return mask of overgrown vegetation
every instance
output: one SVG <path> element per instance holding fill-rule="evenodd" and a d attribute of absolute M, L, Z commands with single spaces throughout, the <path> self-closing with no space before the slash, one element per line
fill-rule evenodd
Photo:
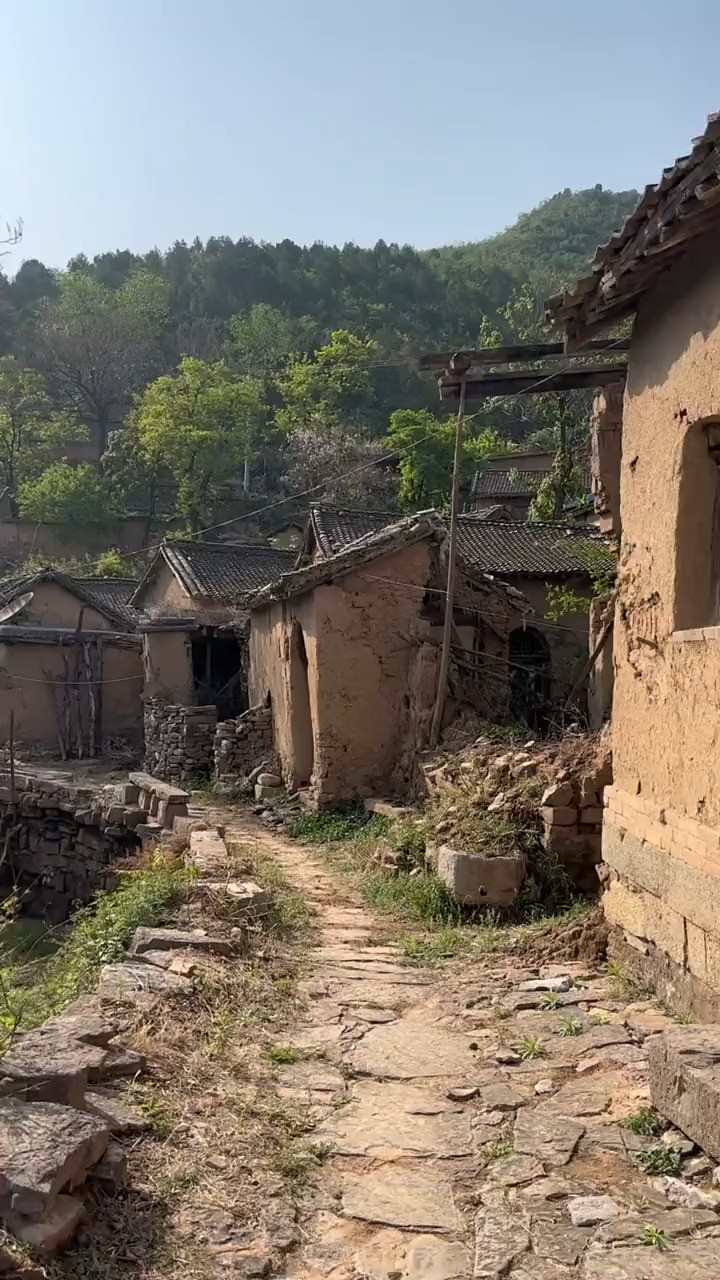
<path fill-rule="evenodd" d="M 386 818 L 372 814 L 362 806 L 353 806 L 345 809 L 334 811 L 325 810 L 314 813 L 303 814 L 290 822 L 288 826 L 288 833 L 292 838 L 314 844 L 327 844 L 354 840 L 360 833 L 366 839 L 383 836 L 387 832 L 389 824 Z"/>
<path fill-rule="evenodd" d="M 635 192 L 562 191 L 486 242 L 425 251 L 379 241 L 374 247 L 275 244 L 218 237 L 137 255 L 126 250 L 73 259 L 65 271 L 52 271 L 36 260 L 23 261 L 12 280 L 0 275 L 0 350 L 16 388 L 9 409 L 24 399 L 37 451 L 1 446 L 0 467 L 14 514 L 22 504 L 37 519 L 89 519 L 132 512 L 182 516 L 192 525 L 212 520 L 239 470 L 248 511 L 266 496 L 318 487 L 318 496 L 380 508 L 411 502 L 443 503 L 449 494 L 452 442 L 446 409 L 437 412 L 434 382 L 417 374 L 407 354 L 424 348 L 454 349 L 532 339 L 543 333 L 542 299 L 575 276 L 634 204 Z M 558 397 L 540 394 L 519 407 L 512 398 L 491 400 L 467 421 L 467 469 L 517 442 L 522 420 L 526 444 L 555 442 Z M 87 433 L 88 422 L 105 457 L 95 479 L 69 452 Z M 572 438 L 585 432 L 588 397 L 580 394 L 569 401 Z M 398 471 L 369 466 L 388 450 L 400 450 Z M 53 434 L 70 457 L 40 455 Z M 138 412 L 117 431 L 111 430 L 133 402 Z M 212 392 L 199 403 L 191 395 L 199 380 Z"/>
<path fill-rule="evenodd" d="M 677 1149 L 663 1145 L 657 1145 L 644 1152 L 639 1153 L 638 1160 L 646 1174 L 653 1176 L 664 1175 L 676 1175 L 681 1167 L 681 1154 Z"/>
<path fill-rule="evenodd" d="M 99 895 L 95 903 L 77 914 L 59 946 L 44 966 L 39 977 L 23 983 L 22 968 L 30 957 L 13 954 L 0 933 L 0 1002 L 0 1033 L 6 1043 L 13 1033 L 36 1026 L 48 1016 L 61 1010 L 81 993 L 92 988 L 102 966 L 120 961 L 136 928 L 157 924 L 166 918 L 169 912 L 188 897 L 197 875 L 169 854 L 161 853 L 153 856 L 148 866 L 137 870 L 119 872 L 118 888 Z"/>

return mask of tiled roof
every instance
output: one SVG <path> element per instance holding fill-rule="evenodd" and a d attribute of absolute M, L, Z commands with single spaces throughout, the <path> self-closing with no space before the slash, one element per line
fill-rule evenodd
<path fill-rule="evenodd" d="M 503 577 L 518 576 L 550 577 L 588 574 L 606 559 L 608 569 L 612 568 L 614 559 L 607 540 L 587 529 L 554 523 L 488 522 L 471 513 L 458 517 L 458 553 L 463 562 L 479 572 Z"/>
<path fill-rule="evenodd" d="M 485 469 L 476 473 L 473 481 L 472 497 L 533 497 L 539 484 L 551 474 L 550 470 L 519 471 L 511 466 L 504 470 Z"/>
<path fill-rule="evenodd" d="M 225 603 L 236 603 L 242 601 L 293 568 L 296 558 L 295 552 L 281 550 L 262 544 L 207 543 L 169 540 L 163 544 L 160 552 L 190 596 L 212 599 Z"/>
<path fill-rule="evenodd" d="M 135 629 L 138 613 L 128 602 L 138 585 L 137 580 L 108 577 L 77 578 L 50 567 L 29 575 L 14 574 L 0 581 L 0 607 L 44 582 L 53 581 L 75 596 L 83 603 L 97 610 L 120 630 Z"/>
<path fill-rule="evenodd" d="M 138 612 L 128 603 L 139 585 L 139 579 L 130 579 L 115 577 L 93 577 L 91 578 L 76 578 L 72 579 L 97 603 L 97 608 L 102 612 L 113 611 L 134 624 L 137 620 Z"/>
<path fill-rule="evenodd" d="M 570 343 L 579 346 L 597 325 L 604 326 L 635 309 L 641 296 L 655 285 L 660 275 L 682 255 L 697 237 L 717 228 L 720 218 L 720 112 L 709 116 L 704 134 L 693 140 L 693 150 L 664 170 L 659 183 L 647 185 L 638 204 L 615 234 L 597 249 L 589 273 L 566 292 L 550 299 L 546 304 L 546 314 L 553 324 L 563 326 Z"/>
<path fill-rule="evenodd" d="M 397 512 L 374 512 L 318 506 L 310 507 L 310 521 L 320 550 L 327 556 L 335 554 L 350 544 L 367 535 L 376 532 L 401 519 Z"/>

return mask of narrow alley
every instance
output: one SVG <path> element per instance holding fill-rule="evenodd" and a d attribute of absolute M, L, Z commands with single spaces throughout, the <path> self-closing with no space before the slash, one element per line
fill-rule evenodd
<path fill-rule="evenodd" d="M 301 984 L 310 1002 L 307 1020 L 287 1034 L 297 1058 L 277 1068 L 280 1095 L 312 1110 L 315 1140 L 326 1154 L 317 1186 L 301 1211 L 302 1243 L 287 1259 L 288 1276 L 329 1280 L 449 1280 L 463 1277 L 555 1280 L 574 1275 L 589 1280 L 648 1280 L 671 1276 L 684 1280 L 716 1273 L 720 1264 L 719 1193 L 710 1187 L 711 1164 L 681 1135 L 656 1128 L 647 1088 L 647 1040 L 674 1021 L 650 1000 L 627 988 L 623 974 L 577 962 L 540 963 L 528 957 L 489 954 L 484 961 L 433 969 L 411 966 L 390 939 L 387 918 L 377 918 L 312 849 L 259 829 L 251 820 L 233 821 L 225 831 L 229 848 L 253 844 L 276 861 L 317 912 L 308 975 Z"/>

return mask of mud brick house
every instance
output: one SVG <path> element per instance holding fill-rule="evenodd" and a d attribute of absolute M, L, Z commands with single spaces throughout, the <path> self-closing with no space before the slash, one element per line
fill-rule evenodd
<path fill-rule="evenodd" d="M 622 542 L 614 641 L 615 679 L 613 714 L 614 785 L 606 794 L 602 852 L 606 866 L 605 909 L 616 930 L 614 945 L 630 969 L 657 986 L 674 1006 L 714 1020 L 720 1016 L 720 439 L 720 117 L 715 115 L 690 152 L 666 169 L 657 185 L 647 187 L 639 203 L 618 232 L 596 252 L 591 272 L 570 291 L 548 303 L 549 318 L 564 331 L 568 350 L 581 352 L 593 336 L 633 316 L 623 415 L 619 483 Z M 607 472 L 608 493 L 617 486 L 617 475 Z"/>
<path fill-rule="evenodd" d="M 219 543 L 171 540 L 164 542 L 133 595 L 132 604 L 141 616 L 147 697 L 185 706 L 215 705 L 219 719 L 236 715 L 247 708 L 247 672 L 248 600 L 261 588 L 294 566 L 297 553 L 262 544 Z"/>
<path fill-rule="evenodd" d="M 433 512 L 424 512 L 372 529 L 378 517 L 361 513 L 353 525 L 347 513 L 335 513 L 343 532 L 328 518 L 329 541 L 321 531 L 326 553 L 310 547 L 314 535 L 306 530 L 308 562 L 259 593 L 252 605 L 250 640 L 250 702 L 272 706 L 274 744 L 285 782 L 290 789 L 307 788 L 318 804 L 328 806 L 369 794 L 407 794 L 415 787 L 418 751 L 427 742 L 437 686 L 439 643 L 442 627 L 447 534 L 443 521 Z M 469 569 L 460 561 L 455 596 L 456 637 L 453 697 L 461 698 L 457 681 L 464 676 L 506 716 L 509 694 L 507 659 L 509 633 L 528 608 L 520 594 Z M 317 508 L 310 519 L 320 531 L 326 513 Z M 339 538 L 345 539 L 341 550 L 332 550 Z"/>
<path fill-rule="evenodd" d="M 479 471 L 474 475 L 467 510 L 477 513 L 504 507 L 511 519 L 520 521 L 526 519 L 531 502 L 540 484 L 551 475 L 554 457 L 548 452 L 536 450 L 488 457 Z"/>
<path fill-rule="evenodd" d="M 608 541 L 592 529 L 562 524 L 535 524 L 489 519 L 491 512 L 461 514 L 458 521 L 458 553 L 465 568 L 484 581 L 489 576 L 514 588 L 530 605 L 534 614 L 530 620 L 518 617 L 510 633 L 508 654 L 511 667 L 512 714 L 539 729 L 572 688 L 588 656 L 588 612 L 584 610 L 565 614 L 557 624 L 547 624 L 548 590 L 559 586 L 576 596 L 589 601 L 593 593 L 593 582 L 599 572 L 613 570 L 614 561 Z M 311 508 L 299 563 L 309 564 L 339 553 L 359 538 L 387 526 L 387 513 L 365 512 L 318 505 Z"/>
<path fill-rule="evenodd" d="M 0 624 L 0 744 L 8 744 L 12 714 L 15 743 L 28 750 L 71 757 L 99 755 L 108 740 L 122 740 L 136 745 L 142 738 L 142 671 L 141 640 L 137 632 L 137 614 L 129 602 L 138 581 L 115 578 L 73 578 L 49 567 L 29 576 L 17 576 L 0 581 L 0 606 L 7 606 L 10 616 Z"/>

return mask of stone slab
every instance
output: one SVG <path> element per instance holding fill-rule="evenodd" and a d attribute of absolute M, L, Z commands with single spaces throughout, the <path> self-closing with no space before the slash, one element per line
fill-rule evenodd
<path fill-rule="evenodd" d="M 479 1280 L 496 1280 L 509 1272 L 513 1264 L 529 1251 L 531 1242 L 528 1222 L 518 1215 L 512 1215 L 503 1210 L 483 1209 L 476 1215 L 475 1228 L 475 1251 L 474 1276 Z"/>
<path fill-rule="evenodd" d="M 348 1105 L 337 1112 L 316 1131 L 321 1139 L 332 1143 L 337 1155 L 377 1155 L 381 1152 L 396 1151 L 413 1156 L 458 1157 L 472 1155 L 472 1139 L 469 1119 L 440 1095 L 409 1086 L 369 1082 L 357 1082 Z"/>
<path fill-rule="evenodd" d="M 431 1166 L 421 1168 L 382 1164 L 363 1174 L 346 1174 L 342 1200 L 344 1213 L 349 1217 L 394 1227 L 459 1232 L 463 1226 L 454 1202 L 451 1182 L 439 1171 Z"/>
<path fill-rule="evenodd" d="M 472 1265 L 468 1249 L 460 1242 L 425 1233 L 411 1235 L 389 1227 L 379 1231 L 363 1243 L 353 1256 L 355 1273 L 369 1280 L 387 1280 L 389 1275 L 398 1280 L 458 1280 L 471 1274 Z"/>
<path fill-rule="evenodd" d="M 514 1148 L 517 1153 L 533 1156 L 544 1163 L 554 1167 L 564 1165 L 568 1163 L 585 1131 L 585 1126 L 576 1120 L 548 1113 L 541 1105 L 534 1108 L 525 1108 L 519 1112 L 516 1118 L 514 1132 Z"/>
<path fill-rule="evenodd" d="M 464 1077 L 475 1071 L 476 1055 L 468 1048 L 468 1039 L 436 1026 L 404 1020 L 384 1025 L 372 1027 L 349 1055 L 350 1064 L 357 1072 L 390 1079 L 409 1079 L 425 1077 Z"/>
<path fill-rule="evenodd" d="M 60 1194 L 51 1210 L 41 1220 L 33 1220 L 11 1212 L 6 1219 L 8 1227 L 14 1236 L 34 1251 L 46 1256 L 52 1255 L 66 1248 L 74 1238 L 85 1212 L 83 1203 L 78 1198 Z"/>
<path fill-rule="evenodd" d="M 134 993 L 142 993 L 147 992 L 162 996 L 189 994 L 192 990 L 192 982 L 187 978 L 152 965 L 146 964 L 139 960 L 130 959 L 121 963 L 107 965 L 101 970 L 98 991 L 105 995 L 115 993 L 121 996 L 130 996 Z"/>
<path fill-rule="evenodd" d="M 648 1039 L 649 1076 L 652 1102 L 656 1109 L 716 1160 L 720 1160 L 720 1026 L 678 1026 Z"/>
<path fill-rule="evenodd" d="M 0 1099 L 0 1213 L 3 1204 L 15 1213 L 35 1217 L 52 1210 L 61 1191 L 78 1185 L 84 1180 L 87 1170 L 101 1158 L 107 1148 L 110 1135 L 108 1126 L 102 1119 L 53 1102 L 26 1102 L 13 1098 Z"/>
<path fill-rule="evenodd" d="M 459 904 L 506 907 L 513 905 L 525 877 L 527 864 L 523 855 L 487 857 L 454 849 L 448 845 L 442 845 L 438 851 L 436 871 Z"/>
<path fill-rule="evenodd" d="M 584 1280 L 705 1280 L 720 1273 L 720 1237 L 683 1240 L 681 1246 L 674 1248 L 671 1253 L 642 1246 L 631 1246 L 588 1253 L 584 1260 Z"/>
<path fill-rule="evenodd" d="M 143 1114 L 129 1103 L 121 1094 L 108 1090 L 99 1089 L 85 1093 L 85 1108 L 89 1113 L 99 1117 L 108 1127 L 111 1133 L 118 1135 L 128 1135 L 140 1133 L 148 1129 L 149 1123 Z"/>
<path fill-rule="evenodd" d="M 131 956 L 139 956 L 146 952 L 169 950 L 193 950 L 227 957 L 233 955 L 233 947 L 229 939 L 213 936 L 203 933 L 170 928 L 140 927 L 135 930 L 127 953 Z"/>

